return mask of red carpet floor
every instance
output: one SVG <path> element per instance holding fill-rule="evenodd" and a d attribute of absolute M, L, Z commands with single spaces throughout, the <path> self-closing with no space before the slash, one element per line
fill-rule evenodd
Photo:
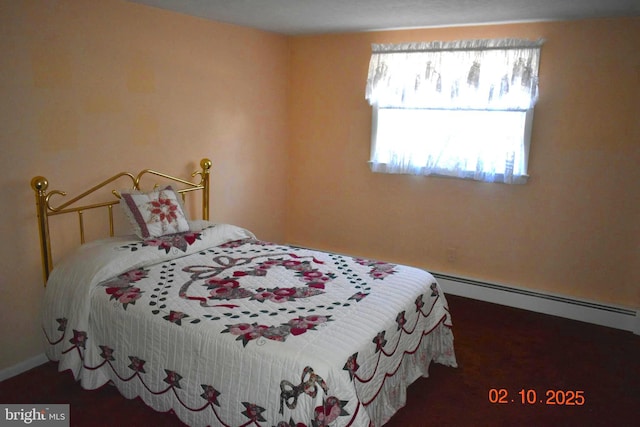
<path fill-rule="evenodd" d="M 420 378 L 408 390 L 407 405 L 398 412 L 386 427 L 469 426 L 623 426 L 640 425 L 640 337 L 626 332 L 448 295 L 453 320 L 456 351 L 459 367 L 454 369 L 432 364 L 429 378 Z M 58 373 L 56 364 L 48 363 L 0 383 L 0 403 L 70 403 L 72 426 L 183 426 L 174 414 L 162 414 L 149 409 L 140 399 L 126 400 L 111 385 L 92 391 L 83 390 L 73 379 L 69 372 Z"/>

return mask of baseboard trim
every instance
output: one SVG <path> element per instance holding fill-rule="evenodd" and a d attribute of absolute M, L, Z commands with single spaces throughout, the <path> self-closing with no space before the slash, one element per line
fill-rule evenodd
<path fill-rule="evenodd" d="M 445 293 L 527 310 L 614 328 L 629 331 L 640 336 L 640 311 L 629 308 L 593 302 L 565 296 L 529 290 L 512 286 L 492 283 L 435 272 L 431 272 L 438 280 Z"/>
<path fill-rule="evenodd" d="M 44 353 L 38 355 L 2 370 L 0 370 L 0 382 L 20 374 L 45 363 L 49 360 Z"/>

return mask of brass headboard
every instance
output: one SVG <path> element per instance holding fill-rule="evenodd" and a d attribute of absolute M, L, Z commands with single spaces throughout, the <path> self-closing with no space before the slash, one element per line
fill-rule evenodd
<path fill-rule="evenodd" d="M 107 201 L 88 204 L 80 206 L 72 206 L 81 200 L 122 177 L 128 177 L 132 184 L 132 189 L 141 190 L 140 185 L 141 178 L 147 174 L 157 176 L 184 185 L 184 188 L 177 188 L 176 191 L 182 195 L 183 201 L 186 193 L 202 189 L 202 219 L 209 220 L 209 177 L 212 163 L 209 159 L 205 158 L 200 161 L 201 169 L 191 174 L 192 178 L 199 176 L 199 182 L 194 182 L 169 175 L 149 169 L 143 170 L 136 175 L 128 172 L 121 172 L 105 180 L 73 198 L 57 206 L 52 206 L 50 198 L 54 195 L 66 196 L 65 192 L 57 190 L 47 191 L 49 182 L 45 177 L 37 176 L 31 180 L 31 186 L 35 192 L 41 254 L 42 258 L 43 276 L 45 286 L 53 266 L 49 228 L 49 217 L 69 213 L 76 212 L 79 218 L 80 238 L 81 243 L 85 242 L 83 212 L 91 209 L 104 208 L 108 209 L 109 225 L 109 235 L 114 236 L 113 206 L 120 202 L 120 195 L 115 189 L 111 192 L 115 198 Z"/>

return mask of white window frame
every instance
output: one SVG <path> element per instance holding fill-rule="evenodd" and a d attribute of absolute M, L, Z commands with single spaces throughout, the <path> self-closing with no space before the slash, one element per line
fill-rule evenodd
<path fill-rule="evenodd" d="M 516 39 L 494 39 L 490 40 L 461 40 L 449 42 L 425 42 L 373 45 L 365 96 L 372 108 L 372 123 L 370 167 L 373 172 L 447 176 L 489 182 L 501 182 L 511 184 L 527 183 L 534 107 L 538 97 L 538 71 L 542 39 L 535 41 Z M 397 113 L 404 110 L 412 112 L 405 117 Z M 510 112 L 519 113 L 517 117 L 508 116 Z M 379 137 L 385 141 L 382 148 Z"/>
<path fill-rule="evenodd" d="M 523 169 L 522 173 L 510 179 L 505 177 L 503 173 L 496 173 L 491 182 L 508 182 L 512 184 L 525 184 L 529 179 L 528 170 L 529 158 L 534 112 L 534 108 L 523 111 L 525 114 L 525 119 L 523 133 Z M 373 160 L 378 157 L 376 153 L 377 146 L 379 106 L 373 105 L 372 111 L 371 144 L 369 166 L 373 172 L 390 174 L 397 173 L 385 163 L 376 162 Z M 428 173 L 420 173 L 420 175 L 433 176 L 450 177 L 468 179 L 477 179 L 476 171 L 469 169 L 462 172 L 445 169 L 439 169 Z"/>

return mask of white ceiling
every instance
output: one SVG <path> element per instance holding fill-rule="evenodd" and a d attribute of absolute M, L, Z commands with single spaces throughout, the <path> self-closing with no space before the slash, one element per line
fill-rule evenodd
<path fill-rule="evenodd" d="M 256 28 L 272 32 L 292 35 L 363 31 L 495 23 L 556 20 L 569 20 L 600 17 L 640 16 L 640 0 L 127 0 L 133 2 L 212 20 Z"/>

